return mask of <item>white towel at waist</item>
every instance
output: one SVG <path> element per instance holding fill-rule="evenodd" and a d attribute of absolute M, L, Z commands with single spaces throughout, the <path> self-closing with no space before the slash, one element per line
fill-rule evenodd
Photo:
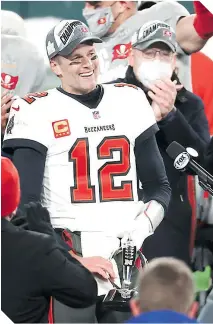
<path fill-rule="evenodd" d="M 81 239 L 82 253 L 83 257 L 101 256 L 102 257 L 106 259 L 109 259 L 113 252 L 115 252 L 119 247 L 120 242 L 118 238 L 112 236 L 108 236 L 106 233 L 102 232 L 96 233 L 98 232 L 81 232 Z M 113 288 L 112 284 L 108 281 L 103 280 L 95 276 L 98 286 L 98 296 L 107 294 L 109 290 Z M 120 288 L 120 280 L 118 272 L 118 269 L 115 260 L 111 259 L 113 260 L 109 260 L 112 262 L 114 271 L 116 275 L 116 279 L 114 280 L 115 284 L 119 286 Z"/>

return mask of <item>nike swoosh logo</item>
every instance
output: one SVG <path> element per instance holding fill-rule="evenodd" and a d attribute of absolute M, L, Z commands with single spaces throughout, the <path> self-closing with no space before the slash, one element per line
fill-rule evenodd
<path fill-rule="evenodd" d="M 16 111 L 19 111 L 20 109 L 19 105 L 16 109 L 16 107 L 10 107 Z"/>

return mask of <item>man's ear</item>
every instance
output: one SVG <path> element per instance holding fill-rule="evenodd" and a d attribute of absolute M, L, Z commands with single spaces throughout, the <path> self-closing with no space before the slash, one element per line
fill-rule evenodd
<path fill-rule="evenodd" d="M 61 70 L 60 66 L 58 62 L 58 60 L 52 59 L 50 61 L 50 65 L 51 69 L 58 77 L 61 76 Z"/>
<path fill-rule="evenodd" d="M 139 300 L 134 298 L 133 297 L 130 301 L 130 308 L 133 316 L 137 316 L 141 314 L 140 306 L 139 304 Z"/>

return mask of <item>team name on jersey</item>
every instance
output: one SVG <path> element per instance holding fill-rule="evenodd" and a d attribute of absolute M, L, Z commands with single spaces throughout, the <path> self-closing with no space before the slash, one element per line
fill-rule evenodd
<path fill-rule="evenodd" d="M 164 27 L 168 28 L 168 25 L 166 24 L 161 23 L 157 23 L 148 27 L 143 31 L 143 35 L 138 34 L 140 35 L 139 36 L 138 38 L 144 37 L 143 38 L 149 37 L 148 36 L 159 28 Z"/>
<path fill-rule="evenodd" d="M 111 130 L 115 131 L 115 125 L 113 124 L 109 125 L 98 126 L 90 127 L 84 127 L 85 131 L 85 133 L 94 132 L 108 131 Z"/>
<path fill-rule="evenodd" d="M 64 45 L 66 44 L 70 37 L 73 31 L 76 26 L 81 25 L 81 23 L 77 21 L 75 22 L 69 23 L 68 22 L 65 26 L 59 33 L 60 40 L 61 40 Z"/>

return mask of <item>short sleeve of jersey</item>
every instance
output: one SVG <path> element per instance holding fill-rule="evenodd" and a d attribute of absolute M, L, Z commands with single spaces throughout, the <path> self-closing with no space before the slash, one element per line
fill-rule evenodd
<path fill-rule="evenodd" d="M 30 147 L 42 152 L 46 152 L 48 148 L 50 140 L 50 136 L 47 134 L 50 134 L 49 125 L 45 118 L 45 107 L 42 107 L 42 102 L 37 100 L 29 105 L 24 99 L 18 98 L 13 103 L 11 107 L 7 126 L 4 137 L 3 144 L 3 151 L 12 151 L 16 148 L 21 147 Z"/>
<path fill-rule="evenodd" d="M 153 110 L 148 101 L 144 92 L 139 88 L 135 89 L 130 89 L 130 91 L 128 95 L 131 100 L 131 104 L 127 121 L 128 125 L 130 125 L 133 136 L 132 140 L 134 140 L 140 136 L 140 141 L 146 140 L 149 137 L 154 134 L 159 130 L 156 122 Z"/>
<path fill-rule="evenodd" d="M 158 3 L 150 8 L 144 11 L 144 15 L 146 11 L 146 20 L 149 16 L 151 18 L 148 20 L 153 20 L 157 19 L 158 20 L 163 21 L 172 27 L 175 32 L 177 23 L 181 17 L 189 16 L 189 13 L 187 9 L 182 5 L 174 1 L 170 1 L 172 2 L 162 2 Z M 177 48 L 177 52 L 180 54 L 185 54 L 184 52 L 178 44 Z"/>

